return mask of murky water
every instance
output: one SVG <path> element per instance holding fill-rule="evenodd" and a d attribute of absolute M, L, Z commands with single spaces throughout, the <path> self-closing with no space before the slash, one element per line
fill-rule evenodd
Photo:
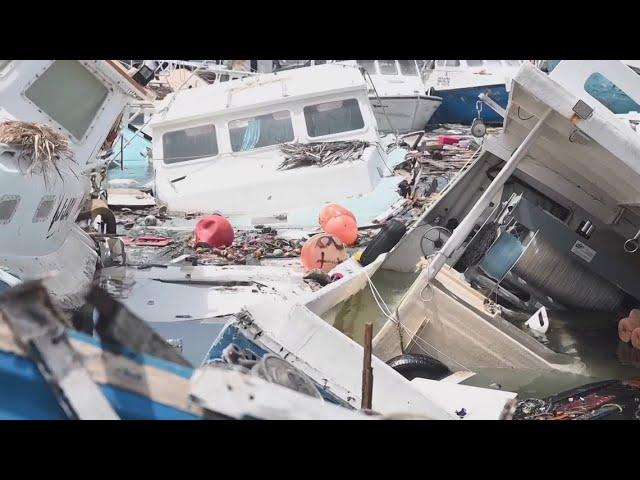
<path fill-rule="evenodd" d="M 477 374 L 464 382 L 468 385 L 497 388 L 517 392 L 520 398 L 535 397 L 539 398 L 588 383 L 612 378 L 625 379 L 640 375 L 640 352 L 619 341 L 617 331 L 617 320 L 612 314 L 604 312 L 549 312 L 550 326 L 546 334 L 536 334 L 539 341 L 554 351 L 573 356 L 585 366 L 575 373 L 530 369 L 492 368 L 476 368 L 468 366 Z M 375 302 L 370 289 L 366 288 L 346 302 L 336 318 L 334 326 L 359 343 L 363 341 L 364 324 L 370 321 L 374 322 L 374 336 L 384 324 L 386 320 Z M 392 310 L 400 303 L 406 291 L 417 275 L 378 270 L 372 279 L 383 298 Z M 531 334 L 530 330 L 524 325 L 517 326 Z"/>
<path fill-rule="evenodd" d="M 364 336 L 364 323 L 373 322 L 373 332 L 374 336 L 382 327 L 387 320 L 376 303 L 370 288 L 366 288 L 344 302 L 342 310 L 336 316 L 334 327 L 342 332 L 358 343 L 362 344 Z M 388 271 L 378 271 L 372 276 L 372 281 L 382 295 L 385 302 L 392 312 L 400 302 L 403 296 L 418 275 L 413 273 L 408 274 Z"/>

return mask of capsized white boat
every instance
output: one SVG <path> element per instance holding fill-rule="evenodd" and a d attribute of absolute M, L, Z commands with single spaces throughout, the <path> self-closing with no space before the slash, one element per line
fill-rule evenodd
<path fill-rule="evenodd" d="M 619 61 L 562 61 L 549 76 L 527 63 L 514 76 L 503 131 L 499 136 L 486 138 L 479 159 L 465 172 L 456 178 L 407 235 L 387 256 L 381 269 L 411 272 L 421 260 L 423 270 L 374 339 L 374 352 L 384 361 L 403 351 L 426 351 L 448 365 L 462 364 L 470 368 L 522 368 L 569 371 L 591 374 L 590 366 L 582 363 L 578 357 L 550 350 L 520 326 L 542 306 L 547 310 L 551 328 L 560 314 L 579 322 L 589 314 L 610 322 L 615 338 L 615 322 L 640 300 L 638 240 L 640 236 L 640 136 L 584 88 L 588 79 L 597 74 L 607 78 L 636 102 L 640 101 L 640 77 Z"/>
<path fill-rule="evenodd" d="M 27 173 L 30 159 L 23 156 L 20 149 L 4 144 L 0 145 L 0 265 L 13 276 L 23 280 L 38 278 L 56 272 L 45 283 L 55 301 L 64 306 L 74 306 L 82 293 L 93 279 L 97 258 L 94 241 L 76 225 L 76 219 L 89 196 L 92 174 L 103 169 L 105 160 L 97 157 L 104 142 L 125 105 L 132 97 L 145 98 L 146 92 L 124 70 L 117 62 L 101 60 L 2 60 L 0 64 L 0 121 L 13 120 L 39 123 L 50 127 L 68 137 L 73 159 L 59 158 L 54 165 L 47 165 Z"/>
<path fill-rule="evenodd" d="M 382 179 L 392 173 L 377 133 L 375 118 L 368 100 L 367 85 L 358 69 L 344 65 L 328 64 L 278 72 L 185 90 L 167 96 L 160 104 L 150 124 L 152 129 L 155 196 L 171 210 L 207 213 L 217 211 L 228 217 L 235 226 L 257 224 L 279 224 L 283 226 L 316 226 L 318 211 L 328 202 L 344 203 L 349 208 L 357 209 L 353 202 L 366 206 L 375 203 L 376 207 L 366 218 L 356 212 L 361 223 L 365 223 L 392 205 L 399 197 L 393 193 L 400 178 L 395 176 L 391 184 Z M 286 157 L 281 148 L 283 144 L 308 144 L 323 142 L 366 142 L 357 154 L 323 166 L 313 165 L 287 169 L 280 168 Z M 384 187 L 382 200 L 372 201 L 379 187 Z"/>

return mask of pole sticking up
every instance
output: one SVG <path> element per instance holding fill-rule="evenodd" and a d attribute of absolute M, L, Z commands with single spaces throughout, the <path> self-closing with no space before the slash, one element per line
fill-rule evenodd
<path fill-rule="evenodd" d="M 362 395 L 361 408 L 371 410 L 372 406 L 373 376 L 373 370 L 371 366 L 372 352 L 372 323 L 370 322 L 365 324 L 364 339 L 364 354 L 362 380 Z"/>
<path fill-rule="evenodd" d="M 539 118 L 535 125 L 529 132 L 525 138 L 492 181 L 475 204 L 453 232 L 440 251 L 436 253 L 427 268 L 426 275 L 427 283 L 433 280 L 437 274 L 456 249 L 461 246 L 464 241 L 472 230 L 481 214 L 487 207 L 498 191 L 517 168 L 521 161 L 527 154 L 531 146 L 539 136 L 541 128 L 553 111 L 549 107 Z"/>

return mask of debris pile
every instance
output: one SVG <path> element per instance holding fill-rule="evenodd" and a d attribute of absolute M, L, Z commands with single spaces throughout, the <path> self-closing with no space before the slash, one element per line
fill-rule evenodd
<path fill-rule="evenodd" d="M 610 419 L 640 419 L 640 378 L 635 378 L 626 381 L 608 380 L 585 385 L 568 391 L 559 393 L 545 399 L 529 398 L 518 402 L 513 418 L 515 420 L 581 420 Z"/>
<path fill-rule="evenodd" d="M 404 157 L 394 168 L 396 174 L 402 175 L 404 179 L 397 187 L 401 198 L 393 206 L 374 219 L 370 225 L 358 225 L 353 213 L 336 204 L 328 204 L 323 210 L 319 219 L 320 230 L 301 232 L 299 238 L 283 237 L 275 228 L 259 225 L 250 230 L 235 230 L 231 246 L 208 245 L 194 237 L 193 228 L 175 228 L 183 220 L 196 220 L 196 214 L 169 214 L 165 206 L 151 206 L 140 208 L 116 207 L 118 231 L 127 247 L 127 264 L 138 268 L 165 265 L 180 257 L 194 265 L 225 265 L 260 264 L 261 259 L 291 259 L 300 257 L 304 242 L 321 231 L 343 239 L 348 256 L 367 246 L 389 220 L 396 220 L 407 226 L 414 222 L 433 201 L 454 175 L 469 163 L 478 145 L 462 129 L 467 127 L 454 126 L 429 132 L 420 132 L 406 136 L 399 142 L 393 142 L 389 151 L 400 147 L 405 150 Z M 369 144 L 365 142 L 324 142 L 304 145 L 294 144 L 281 146 L 282 150 L 290 155 L 285 162 L 288 168 L 310 164 L 322 165 L 360 157 Z M 438 139 L 446 135 L 449 141 L 458 140 L 453 144 L 444 144 Z M 341 219 L 349 225 L 328 225 L 331 219 L 336 223 Z"/>
<path fill-rule="evenodd" d="M 197 262 L 204 265 L 211 264 L 215 265 L 252 263 L 262 258 L 282 258 L 299 257 L 302 247 L 302 240 L 279 238 L 276 230 L 269 227 L 260 227 L 255 230 L 243 231 L 237 231 L 232 246 L 220 248 L 210 248 L 193 244 L 194 252 L 197 256 Z"/>
<path fill-rule="evenodd" d="M 173 93 L 173 90 L 168 84 L 156 82 L 152 82 L 146 87 L 154 92 L 158 101 L 163 99 L 169 94 Z"/>

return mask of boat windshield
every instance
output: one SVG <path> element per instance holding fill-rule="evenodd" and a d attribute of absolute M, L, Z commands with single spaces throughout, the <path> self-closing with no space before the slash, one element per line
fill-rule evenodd
<path fill-rule="evenodd" d="M 395 60 L 378 60 L 378 64 L 381 74 L 386 75 L 398 75 L 398 72 Z"/>
<path fill-rule="evenodd" d="M 274 113 L 230 121 L 228 125 L 231 142 L 232 152 L 245 151 L 292 141 L 294 137 L 290 111 L 280 111 Z"/>
<path fill-rule="evenodd" d="M 25 91 L 26 97 L 51 118 L 71 133 L 79 141 L 86 133 L 108 95 L 108 89 L 104 84 L 78 61 L 70 60 L 56 60 Z"/>
<path fill-rule="evenodd" d="M 602 74 L 600 73 L 592 73 L 585 82 L 584 87 L 586 92 L 615 114 L 625 114 L 633 111 L 640 112 L 640 105 L 636 102 L 626 93 Z"/>
<path fill-rule="evenodd" d="M 408 76 L 418 76 L 418 69 L 417 71 L 415 60 L 397 60 L 400 67 L 401 74 Z"/>
<path fill-rule="evenodd" d="M 217 136 L 215 126 L 211 125 L 204 125 L 165 133 L 162 137 L 163 147 L 163 162 L 166 164 L 171 164 L 184 162 L 201 158 L 214 156 L 218 154 Z"/>
<path fill-rule="evenodd" d="M 357 64 L 361 67 L 365 69 L 368 73 L 372 74 L 376 74 L 375 61 L 376 60 L 357 60 Z"/>
<path fill-rule="evenodd" d="M 364 127 L 364 122 L 357 99 L 349 99 L 338 101 L 330 102 L 304 107 L 304 114 L 308 135 L 311 137 L 317 137 L 350 131 L 359 130 Z"/>
<path fill-rule="evenodd" d="M 484 64 L 483 60 L 466 60 L 466 63 L 468 67 L 480 67 L 484 65 Z"/>

